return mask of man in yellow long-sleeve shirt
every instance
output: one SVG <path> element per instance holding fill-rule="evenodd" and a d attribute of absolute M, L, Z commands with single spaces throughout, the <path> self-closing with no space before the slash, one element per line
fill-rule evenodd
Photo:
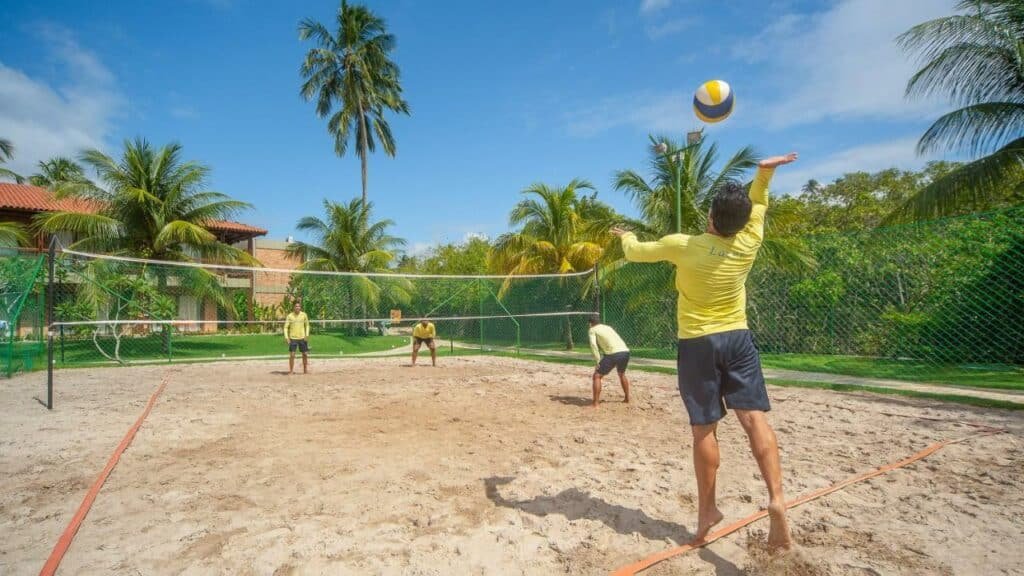
<path fill-rule="evenodd" d="M 696 236 L 673 234 L 652 242 L 639 242 L 632 233 L 617 228 L 612 231 L 621 237 L 624 254 L 628 260 L 636 262 L 668 261 L 676 266 L 678 337 L 678 376 L 679 390 L 688 413 L 694 438 L 694 459 L 698 490 L 698 520 L 696 539 L 701 541 L 723 517 L 714 500 L 719 456 L 716 427 L 728 407 L 733 409 L 746 433 L 769 492 L 768 510 L 771 521 L 768 543 L 771 548 L 786 549 L 792 545 L 785 513 L 780 459 L 776 437 L 765 414 L 770 408 L 759 357 L 747 324 L 745 282 L 763 240 L 765 216 L 768 202 L 768 185 L 775 168 L 796 161 L 797 155 L 792 153 L 762 160 L 748 194 L 739 182 L 728 182 L 716 191 L 709 214 L 706 232 Z"/>
<path fill-rule="evenodd" d="M 629 403 L 630 399 L 630 384 L 626 371 L 630 357 L 630 351 L 622 339 L 612 327 L 601 323 L 600 316 L 596 314 L 590 317 L 588 335 L 592 353 L 597 364 L 592 378 L 593 396 L 592 408 L 598 409 L 602 387 L 602 378 L 610 373 L 612 369 L 616 369 L 624 394 L 624 402 Z"/>
<path fill-rule="evenodd" d="M 296 348 L 302 353 L 303 370 L 304 374 L 308 373 L 308 339 L 310 331 L 310 325 L 308 317 L 301 309 L 300 301 L 295 301 L 292 313 L 287 314 L 284 325 L 284 338 L 289 347 L 289 374 L 293 374 Z"/>

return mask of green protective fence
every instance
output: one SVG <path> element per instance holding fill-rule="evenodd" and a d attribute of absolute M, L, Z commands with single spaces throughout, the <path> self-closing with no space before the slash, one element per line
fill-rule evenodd
<path fill-rule="evenodd" d="M 779 266 L 762 257 L 755 265 L 747 281 L 748 321 L 767 365 L 804 370 L 916 379 L 935 379 L 969 383 L 973 373 L 1001 373 L 1024 386 L 1024 250 L 1024 207 L 1002 211 L 858 233 L 841 233 L 796 239 L 813 258 L 813 265 Z M 668 264 L 628 264 L 605 272 L 605 320 L 617 328 L 639 355 L 667 358 L 675 356 L 675 313 L 674 268 Z"/>
<path fill-rule="evenodd" d="M 339 356 L 369 352 L 400 351 L 409 344 L 413 322 L 430 317 L 448 351 L 490 349 L 587 352 L 587 317 L 598 309 L 639 357 L 673 359 L 676 345 L 676 297 L 672 265 L 613 262 L 589 273 L 535 278 L 423 277 L 404 275 L 321 275 L 304 272 L 185 266 L 173 263 L 136 262 L 65 252 L 57 257 L 55 295 L 55 359 L 57 367 L 285 355 L 282 328 L 286 312 L 299 300 L 313 322 L 310 345 L 314 356 Z M 972 384 L 1024 386 L 1024 206 L 1003 211 L 857 233 L 839 233 L 787 239 L 807 254 L 807 262 L 780 262 L 761 254 L 747 281 L 748 319 L 766 366 L 808 371 Z M 36 300 L 26 295 L 19 306 L 27 311 Z M 390 321 L 393 310 L 401 314 L 400 322 Z"/>
<path fill-rule="evenodd" d="M 44 279 L 41 275 L 45 256 L 9 248 L 0 250 L 0 298 L 2 302 L 0 313 L 0 359 L 4 374 L 8 377 L 19 371 L 28 371 L 45 366 L 45 351 L 43 322 L 43 297 Z"/>

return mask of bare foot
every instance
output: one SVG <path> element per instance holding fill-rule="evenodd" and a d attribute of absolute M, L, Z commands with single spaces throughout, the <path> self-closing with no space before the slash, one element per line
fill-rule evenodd
<path fill-rule="evenodd" d="M 782 504 L 769 504 L 767 508 L 770 520 L 770 527 L 768 539 L 768 547 L 769 551 L 773 552 L 789 550 L 793 545 L 785 513 L 785 506 Z"/>
<path fill-rule="evenodd" d="M 695 540 L 701 541 L 705 539 L 713 527 L 722 521 L 724 517 L 722 513 L 716 507 L 709 514 L 700 513 L 698 519 L 698 529 L 695 535 Z"/>
<path fill-rule="evenodd" d="M 599 406 L 598 404 L 594 403 L 593 403 L 587 407 L 590 409 L 597 410 Z"/>

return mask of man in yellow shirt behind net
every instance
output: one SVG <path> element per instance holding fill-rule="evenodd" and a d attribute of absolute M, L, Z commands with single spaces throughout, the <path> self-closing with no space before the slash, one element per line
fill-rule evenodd
<path fill-rule="evenodd" d="M 768 512 L 771 522 L 768 543 L 772 549 L 788 549 L 792 544 L 785 513 L 780 459 L 776 437 L 765 416 L 770 406 L 757 350 L 747 324 L 745 282 L 763 240 L 768 197 L 767 188 L 775 168 L 795 161 L 798 155 L 791 153 L 762 160 L 748 194 L 739 182 L 727 182 L 716 191 L 708 217 L 706 232 L 696 236 L 673 234 L 652 242 L 639 242 L 631 232 L 616 228 L 612 232 L 621 237 L 623 250 L 627 259 L 634 262 L 668 261 L 676 266 L 675 282 L 677 291 L 678 347 L 677 365 L 679 390 L 689 416 L 694 439 L 693 452 L 698 491 L 698 519 L 696 540 L 704 540 L 714 525 L 724 519 L 715 502 L 719 450 L 716 432 L 717 421 L 724 417 L 726 408 L 733 409 L 747 436 L 769 492 Z"/>
<path fill-rule="evenodd" d="M 436 367 L 436 346 L 434 340 L 436 336 L 436 329 L 433 323 L 424 318 L 413 327 L 413 337 L 412 366 L 416 366 L 417 356 L 422 344 L 426 344 L 430 350 L 432 365 Z"/>
<path fill-rule="evenodd" d="M 630 351 L 622 339 L 612 327 L 601 323 L 600 315 L 594 314 L 589 321 L 590 326 L 588 334 L 591 350 L 597 364 L 592 378 L 593 394 L 592 408 L 598 409 L 602 387 L 602 378 L 610 373 L 612 369 L 616 369 L 624 394 L 624 403 L 630 403 L 630 382 L 625 372 L 630 359 Z"/>
<path fill-rule="evenodd" d="M 284 327 L 284 338 L 289 347 L 289 374 L 293 374 L 296 348 L 298 348 L 302 355 L 303 369 L 304 374 L 308 373 L 308 339 L 310 331 L 310 325 L 308 317 L 301 309 L 300 301 L 295 301 L 293 311 L 286 316 Z"/>

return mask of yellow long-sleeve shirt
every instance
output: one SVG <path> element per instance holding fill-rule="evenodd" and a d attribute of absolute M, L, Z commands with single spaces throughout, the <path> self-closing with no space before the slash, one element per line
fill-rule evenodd
<path fill-rule="evenodd" d="M 595 361 L 600 362 L 603 353 L 604 355 L 630 351 L 625 343 L 615 330 L 609 326 L 602 324 L 598 324 L 590 328 L 588 333 L 590 345 Z"/>
<path fill-rule="evenodd" d="M 305 312 L 301 312 L 296 313 L 292 312 L 287 315 L 284 326 L 284 334 L 286 338 L 293 340 L 302 340 L 308 337 L 310 329 L 309 319 Z"/>
<path fill-rule="evenodd" d="M 747 328 L 745 282 L 763 240 L 765 216 L 768 203 L 768 186 L 775 169 L 759 168 L 749 191 L 753 206 L 749 222 L 738 234 L 728 238 L 705 233 L 697 236 L 674 234 L 653 242 L 639 242 L 631 232 L 622 236 L 623 251 L 627 259 L 634 262 L 648 262 L 669 261 L 677 267 L 676 275 L 678 335 L 680 339 L 693 338 L 731 330 Z"/>
<path fill-rule="evenodd" d="M 413 329 L 413 335 L 415 338 L 426 339 L 431 339 L 436 337 L 436 330 L 435 326 L 432 322 L 428 322 L 425 327 L 422 323 L 417 323 Z"/>

